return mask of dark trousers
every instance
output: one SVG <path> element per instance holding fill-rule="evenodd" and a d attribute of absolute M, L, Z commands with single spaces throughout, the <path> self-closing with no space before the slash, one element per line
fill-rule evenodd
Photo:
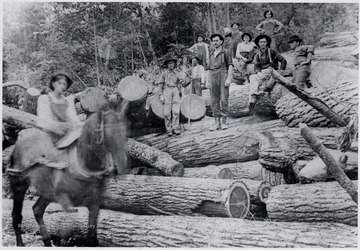
<path fill-rule="evenodd" d="M 228 114 L 228 105 L 229 91 L 229 87 L 225 87 L 225 82 L 227 78 L 228 74 L 227 75 L 227 70 L 223 69 L 219 69 L 221 70 L 211 70 L 210 73 L 210 86 L 211 102 L 211 106 L 214 118 L 215 117 L 222 117 L 220 116 L 226 117 Z"/>

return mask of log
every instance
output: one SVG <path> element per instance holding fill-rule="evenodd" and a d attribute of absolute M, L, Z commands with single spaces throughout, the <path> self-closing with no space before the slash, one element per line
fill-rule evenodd
<path fill-rule="evenodd" d="M 301 123 L 300 128 L 302 137 L 308 142 L 310 146 L 319 156 L 321 158 L 339 183 L 346 191 L 357 204 L 358 198 L 357 185 L 353 184 L 350 179 L 346 176 L 344 172 L 332 155 L 329 153 L 321 142 L 306 124 Z"/>
<path fill-rule="evenodd" d="M 239 125 L 225 130 L 209 132 L 207 127 L 200 127 L 185 131 L 181 135 L 174 137 L 168 137 L 164 135 L 153 134 L 135 138 L 136 140 L 168 153 L 176 160 L 182 163 L 186 167 L 199 167 L 211 164 L 221 164 L 250 161 L 258 159 L 259 147 L 261 138 L 260 133 L 275 127 L 283 127 L 282 121 L 274 120 L 255 124 L 251 124 Z"/>
<path fill-rule="evenodd" d="M 284 174 L 279 172 L 274 172 L 270 171 L 263 167 L 261 169 L 261 173 L 263 181 L 269 182 L 271 186 L 275 186 L 283 184 L 287 183 L 285 181 Z"/>
<path fill-rule="evenodd" d="M 316 156 L 312 160 L 308 162 L 304 162 L 303 168 L 299 169 L 298 175 L 300 180 L 309 181 L 324 181 L 333 180 L 335 177 L 331 174 L 326 165 L 321 159 L 320 157 Z M 338 150 L 327 149 L 328 152 L 338 161 L 346 155 L 346 160 L 338 163 L 344 172 L 350 179 L 354 180 L 358 180 L 358 154 L 353 152 L 348 152 L 344 154 Z"/>
<path fill-rule="evenodd" d="M 97 87 L 90 87 L 85 90 L 81 92 L 75 94 L 75 100 L 81 101 L 80 102 L 82 109 L 89 114 L 90 114 L 99 110 L 109 103 L 109 101 L 105 91 Z"/>
<path fill-rule="evenodd" d="M 2 88 L 4 88 L 16 86 L 20 87 L 25 90 L 26 90 L 30 87 L 28 82 L 19 80 L 20 81 L 12 81 L 6 82 L 2 84 Z"/>
<path fill-rule="evenodd" d="M 142 143 L 135 140 L 129 138 L 127 144 L 127 152 L 129 156 L 140 161 L 160 170 L 164 175 L 169 176 L 183 176 L 184 172 L 184 168 L 182 164 L 176 161 L 166 153 Z"/>
<path fill-rule="evenodd" d="M 229 92 L 229 99 L 228 103 L 229 107 L 228 111 L 228 115 L 235 118 L 245 116 L 243 115 L 248 115 L 242 111 L 248 106 L 249 98 L 250 84 L 243 85 L 231 84 Z M 275 104 L 282 96 L 286 95 L 289 91 L 285 88 L 279 84 L 276 84 L 272 92 L 270 97 L 266 96 L 262 96 L 258 101 L 253 111 L 257 114 L 273 116 L 276 116 L 275 108 Z M 208 89 L 202 91 L 202 98 L 204 99 L 206 107 L 206 116 L 212 116 L 211 103 L 210 92 Z"/>
<path fill-rule="evenodd" d="M 142 102 L 142 100 L 146 99 L 146 98 L 148 91 L 148 84 L 142 79 L 136 76 L 128 76 L 124 78 L 123 78 L 118 85 L 117 90 L 118 94 L 124 99 L 128 100 L 130 103 L 130 107 L 133 107 Z"/>
<path fill-rule="evenodd" d="M 273 70 L 272 73 L 273 78 L 279 80 L 279 82 L 295 95 L 300 98 L 307 103 L 316 110 L 335 124 L 341 126 L 346 126 L 347 124 L 343 117 L 342 117 L 333 110 L 326 105 L 322 100 L 318 98 L 313 96 L 307 92 L 293 84 L 287 79 L 282 76 L 275 70 Z"/>
<path fill-rule="evenodd" d="M 357 226 L 357 216 L 358 210 L 357 205 L 351 198 L 347 192 L 336 182 L 322 182 L 310 184 L 298 185 L 281 185 L 272 187 L 268 197 L 265 201 L 269 218 L 274 221 L 299 222 L 322 222 L 343 223 L 348 225 Z M 354 185 L 357 185 L 357 181 L 353 181 Z"/>
<path fill-rule="evenodd" d="M 325 109 L 320 112 L 312 107 L 315 107 L 293 94 L 287 95 L 279 99 L 276 105 L 276 111 L 278 115 L 288 126 L 293 127 L 297 126 L 301 123 L 305 123 L 309 126 L 314 127 L 326 127 L 339 125 L 344 127 L 347 123 L 343 120 L 348 120 L 353 115 L 357 113 L 358 107 L 358 79 L 335 83 L 332 87 L 325 89 L 314 88 L 307 90 L 311 95 L 318 99 L 323 101 L 328 107 L 338 114 L 342 118 L 331 121 L 330 117 L 324 116 Z"/>
<path fill-rule="evenodd" d="M 184 171 L 184 176 L 182 177 L 189 178 L 196 178 L 215 179 L 233 179 L 233 175 L 231 170 L 229 168 L 222 166 L 224 165 L 219 166 L 213 165 L 209 165 L 209 166 L 197 168 L 186 168 Z"/>
<path fill-rule="evenodd" d="M 183 176 L 183 165 L 171 158 L 168 154 L 146 145 L 136 141 L 132 139 L 128 139 L 127 148 L 127 153 L 132 157 L 146 163 L 151 166 L 163 171 L 165 175 Z M 37 128 L 41 130 L 42 128 L 37 125 L 36 120 L 36 116 L 10 107 L 3 106 L 3 121 L 10 124 L 22 129 L 29 128 Z"/>
<path fill-rule="evenodd" d="M 204 118 L 206 110 L 205 103 L 203 99 L 199 96 L 194 94 L 188 94 L 181 99 L 180 104 L 180 110 L 181 114 L 185 119 L 186 121 L 190 119 L 190 121 L 198 121 Z"/>
<path fill-rule="evenodd" d="M 40 92 L 38 89 L 34 88 L 28 88 L 24 96 L 24 100 L 22 106 L 22 110 L 29 113 L 36 115 L 37 115 L 37 102 L 39 95 L 40 97 Z"/>
<path fill-rule="evenodd" d="M 356 37 L 358 36 L 358 31 L 348 31 L 344 32 L 325 32 L 319 42 L 319 46 L 324 47 L 331 47 L 329 48 L 338 47 L 353 46 L 358 44 L 358 41 Z"/>
<path fill-rule="evenodd" d="M 351 54 L 356 47 L 356 44 L 355 46 L 339 47 L 333 48 L 329 48 L 323 47 L 325 48 L 319 48 L 315 50 L 314 60 L 319 61 L 334 61 L 341 62 L 346 65 L 350 63 L 350 67 L 355 67 L 352 65 L 358 65 L 358 60 L 353 56 Z"/>
<path fill-rule="evenodd" d="M 256 160 L 254 161 L 240 162 L 225 164 L 217 166 L 218 168 L 227 169 L 230 173 L 231 171 L 232 179 L 236 180 L 241 179 L 249 179 L 253 180 L 262 181 L 263 179 L 261 173 L 262 165 Z"/>
<path fill-rule="evenodd" d="M 298 247 L 348 248 L 354 248 L 358 247 L 357 228 L 339 223 L 308 223 L 286 222 L 258 221 L 230 218 L 193 217 L 175 216 L 140 216 L 107 210 L 100 210 L 98 225 L 98 236 L 101 247 L 184 247 L 189 248 L 212 247 L 255 247 L 262 248 L 267 247 L 272 248 Z M 63 242 L 70 242 L 69 238 L 81 240 L 86 239 L 87 221 L 87 208 L 77 208 L 78 212 L 74 213 L 64 213 L 58 204 L 50 204 L 45 215 L 45 222 L 50 234 L 59 236 Z M 34 232 L 38 226 L 34 219 L 32 209 L 34 202 L 24 201 L 23 220 L 22 228 L 29 233 Z M 11 214 L 12 200 L 3 200 L 3 224 L 7 231 L 11 229 Z M 42 245 L 42 241 L 39 237 L 39 245 Z M 28 247 L 29 243 L 24 239 Z M 15 236 L 13 240 L 15 245 Z"/>
<path fill-rule="evenodd" d="M 208 216 L 223 217 L 244 218 L 247 214 L 250 204 L 250 196 L 244 183 L 237 181 L 218 179 L 210 179 L 148 176 L 124 175 L 109 180 L 106 187 L 107 193 L 104 198 L 103 208 L 118 211 L 128 212 L 136 214 L 148 215 L 161 213 L 174 215 L 178 214 L 185 215 L 193 215 L 200 214 Z"/>

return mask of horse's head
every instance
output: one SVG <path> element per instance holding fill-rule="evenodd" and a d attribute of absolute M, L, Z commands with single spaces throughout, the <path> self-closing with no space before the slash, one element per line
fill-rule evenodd
<path fill-rule="evenodd" d="M 87 167 L 93 171 L 102 170 L 104 169 L 99 169 L 99 162 L 95 163 L 97 161 L 103 162 L 106 158 L 107 152 L 110 152 L 119 174 L 123 173 L 125 168 L 127 167 L 126 144 L 127 140 L 127 128 L 125 111 L 127 107 L 128 103 L 122 103 L 121 107 L 119 111 L 114 109 L 100 110 L 93 114 L 88 120 L 84 126 L 82 134 L 79 139 L 78 145 L 86 152 L 82 158 L 86 157 L 88 162 Z"/>

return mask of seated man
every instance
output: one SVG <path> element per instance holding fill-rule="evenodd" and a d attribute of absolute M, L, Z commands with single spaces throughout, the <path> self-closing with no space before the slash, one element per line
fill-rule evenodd
<path fill-rule="evenodd" d="M 282 70 L 286 68 L 287 61 L 279 54 L 270 48 L 271 40 L 270 36 L 264 35 L 260 35 L 255 38 L 255 43 L 259 48 L 259 52 L 255 56 L 253 61 L 254 65 L 254 73 L 250 77 L 250 85 L 249 104 L 246 112 L 252 113 L 256 103 L 262 94 L 266 91 L 270 93 L 276 83 L 271 74 L 272 70 L 276 70 L 279 69 L 279 62 Z"/>

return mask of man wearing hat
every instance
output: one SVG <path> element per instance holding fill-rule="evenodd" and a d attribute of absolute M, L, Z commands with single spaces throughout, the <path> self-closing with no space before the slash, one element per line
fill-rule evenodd
<path fill-rule="evenodd" d="M 175 66 L 178 60 L 174 58 L 169 58 L 164 61 L 164 65 L 168 67 L 160 76 L 158 82 L 162 87 L 162 91 L 160 93 L 160 100 L 164 103 L 164 107 L 165 125 L 167 132 L 168 136 L 172 136 L 173 134 L 178 135 L 180 134 L 179 125 L 180 103 L 179 105 L 180 99 L 180 85 L 183 81 L 182 79 L 175 70 Z"/>
<path fill-rule="evenodd" d="M 206 87 L 205 86 L 205 70 L 203 66 L 198 63 L 201 60 L 196 56 L 192 58 L 192 67 L 188 69 L 187 74 L 190 77 L 192 85 L 191 89 L 191 93 L 194 94 L 201 96 L 202 94 L 202 88 Z"/>
<path fill-rule="evenodd" d="M 205 68 L 207 68 L 209 55 L 209 46 L 203 41 L 205 40 L 203 36 L 202 35 L 198 35 L 197 39 L 197 43 L 195 43 L 191 48 L 190 46 L 189 50 L 195 53 L 199 60 L 198 63 L 204 67 Z"/>
<path fill-rule="evenodd" d="M 285 70 L 287 62 L 281 55 L 270 48 L 271 40 L 270 36 L 264 35 L 260 35 L 255 38 L 254 42 L 259 48 L 259 52 L 255 56 L 253 61 L 254 65 L 254 73 L 250 77 L 250 96 L 248 109 L 247 111 L 251 114 L 254 108 L 257 101 L 264 92 L 265 91 L 270 92 L 276 83 L 271 74 L 272 70 L 276 70 L 279 69 L 279 63 L 280 65 L 280 69 Z"/>
<path fill-rule="evenodd" d="M 294 60 L 293 82 L 299 87 L 302 88 L 311 87 L 311 83 L 307 81 L 309 76 L 311 72 L 311 65 L 312 55 L 314 55 L 314 46 L 312 45 L 299 45 L 301 44 L 303 40 L 297 35 L 291 35 L 287 43 L 291 46 L 290 47 L 293 51 L 295 59 Z"/>
<path fill-rule="evenodd" d="M 215 124 L 209 129 L 212 131 L 222 129 L 227 129 L 226 120 L 228 109 L 229 87 L 232 80 L 233 65 L 231 53 L 230 51 L 225 49 L 222 46 L 225 39 L 219 34 L 211 34 L 211 40 L 214 50 L 210 54 L 209 60 L 210 80 L 211 107 L 215 120 Z"/>

